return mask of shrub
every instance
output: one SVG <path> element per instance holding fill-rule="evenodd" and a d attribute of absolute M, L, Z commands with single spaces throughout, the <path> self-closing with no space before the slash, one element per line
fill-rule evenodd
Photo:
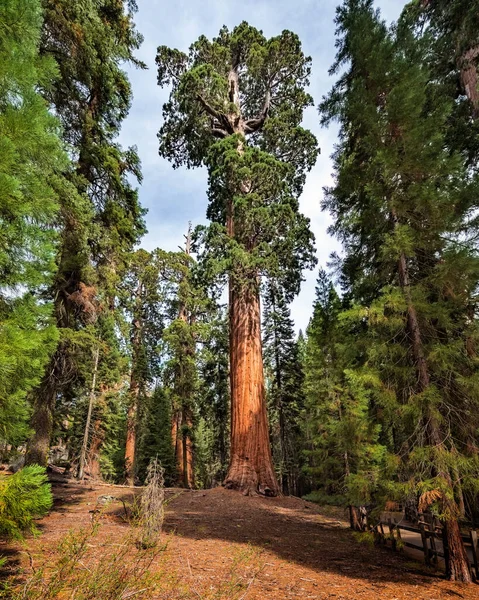
<path fill-rule="evenodd" d="M 22 539 L 24 533 L 31 533 L 36 534 L 38 531 L 33 520 L 43 516 L 49 511 L 53 503 L 50 485 L 48 483 L 45 469 L 36 464 L 26 467 L 14 474 L 9 476 L 3 475 L 0 479 L 0 535 L 6 537 L 17 539 Z"/>

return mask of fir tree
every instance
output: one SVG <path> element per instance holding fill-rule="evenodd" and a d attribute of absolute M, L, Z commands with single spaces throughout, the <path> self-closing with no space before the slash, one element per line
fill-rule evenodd
<path fill-rule="evenodd" d="M 396 473 L 401 493 L 420 493 L 423 507 L 429 504 L 443 522 L 449 549 L 447 569 L 450 579 L 470 581 L 471 577 L 458 524 L 460 481 L 474 486 L 478 475 L 475 453 L 469 446 L 466 423 L 476 411 L 477 371 L 467 341 L 477 338 L 476 323 L 469 317 L 475 310 L 474 291 L 477 285 L 477 253 L 473 244 L 460 238 L 476 195 L 476 182 L 469 172 L 463 156 L 447 148 L 447 124 L 452 104 L 442 85 L 432 77 L 423 54 L 426 49 L 403 27 L 389 33 L 369 1 L 349 0 L 338 11 L 339 50 L 333 73 L 345 64 L 349 66 L 321 107 L 325 123 L 336 118 L 341 124 L 341 142 L 335 156 L 337 182 L 327 193 L 326 204 L 336 217 L 333 228 L 345 243 L 344 280 L 357 304 L 348 317 L 368 323 L 369 344 L 365 366 L 376 389 L 375 402 L 383 406 L 385 414 L 397 421 L 388 425 L 394 430 L 394 450 L 400 459 Z"/>
<path fill-rule="evenodd" d="M 229 343 L 227 318 L 224 309 L 220 307 L 209 315 L 206 335 L 202 342 L 201 348 L 199 352 L 199 364 L 200 384 L 198 396 L 198 405 L 199 423 L 195 434 L 197 450 L 196 467 L 198 481 L 204 487 L 214 487 L 221 484 L 226 475 L 229 457 L 229 419 L 230 409 L 228 347 Z"/>
<path fill-rule="evenodd" d="M 304 402 L 302 393 L 303 373 L 289 308 L 283 293 L 274 281 L 269 281 L 264 292 L 264 309 L 263 340 L 264 356 L 267 378 L 267 396 L 269 408 L 269 419 L 272 432 L 273 458 L 283 494 L 299 495 L 301 465 L 300 456 L 300 417 Z"/>
<path fill-rule="evenodd" d="M 135 149 L 122 150 L 116 140 L 122 120 L 126 117 L 131 99 L 131 88 L 121 65 L 127 61 L 139 64 L 132 55 L 142 40 L 135 30 L 131 13 L 126 13 L 122 2 L 83 0 L 76 2 L 43 0 L 44 20 L 40 52 L 56 61 L 59 76 L 54 86 L 44 90 L 44 95 L 62 122 L 65 141 L 71 146 L 75 169 L 69 177 L 82 198 L 74 203 L 67 193 L 61 197 L 61 243 L 57 258 L 58 271 L 50 294 L 55 299 L 56 320 L 61 336 L 60 343 L 47 368 L 43 380 L 36 393 L 32 423 L 35 433 L 29 444 L 26 462 L 45 464 L 53 428 L 55 403 L 60 401 L 71 384 L 81 373 L 81 367 L 69 350 L 76 332 L 84 342 L 83 330 L 97 321 L 100 305 L 111 311 L 115 308 L 115 289 L 125 257 L 144 231 L 143 212 L 138 203 L 137 192 L 130 183 L 129 176 L 140 178 L 139 161 Z M 99 336 L 94 334 L 90 342 L 91 347 Z M 90 347 L 84 347 L 85 354 L 89 355 Z M 107 316 L 105 325 L 112 322 Z"/>
<path fill-rule="evenodd" d="M 384 476 L 385 448 L 379 441 L 380 428 L 374 418 L 374 401 L 366 379 L 358 369 L 362 362 L 357 328 L 340 323 L 344 307 L 325 271 L 320 270 L 316 292 L 313 316 L 308 327 L 303 359 L 305 376 L 304 391 L 306 398 L 306 407 L 304 415 L 304 430 L 306 441 L 307 471 L 312 477 L 314 487 L 320 491 L 312 496 L 322 501 L 348 505 L 351 527 L 357 530 L 363 530 L 365 526 L 366 504 L 370 507 L 377 502 L 376 497 Z"/>

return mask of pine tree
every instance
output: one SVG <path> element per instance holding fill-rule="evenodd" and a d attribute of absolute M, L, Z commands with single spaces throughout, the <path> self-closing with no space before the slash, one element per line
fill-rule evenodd
<path fill-rule="evenodd" d="M 283 494 L 299 495 L 299 483 L 301 469 L 300 442 L 300 416 L 305 401 L 302 393 L 303 373 L 294 332 L 294 326 L 284 294 L 273 281 L 269 281 L 264 292 L 264 309 L 263 340 L 264 356 L 267 378 L 267 396 L 269 408 L 269 419 L 272 432 L 273 458 Z"/>
<path fill-rule="evenodd" d="M 171 160 L 174 166 L 208 166 L 210 206 L 207 213 L 213 224 L 199 232 L 205 250 L 201 260 L 206 277 L 229 279 L 231 394 L 232 413 L 230 465 L 225 485 L 248 493 L 276 494 L 279 488 L 274 474 L 268 435 L 261 344 L 259 286 L 262 275 L 276 277 L 287 289 L 290 297 L 298 291 L 302 269 L 313 264 L 312 236 L 307 219 L 299 213 L 297 197 L 301 191 L 306 172 L 315 162 L 317 151 L 315 137 L 300 126 L 304 109 L 312 103 L 306 91 L 311 61 L 303 55 L 298 37 L 287 31 L 268 41 L 261 32 L 243 22 L 230 32 L 224 26 L 212 42 L 202 35 L 191 47 L 189 55 L 163 46 L 158 49 L 158 82 L 160 86 L 172 85 L 170 100 L 163 107 L 165 121 L 159 133 L 161 155 Z"/>
<path fill-rule="evenodd" d="M 394 432 L 394 450 L 400 460 L 396 471 L 398 490 L 421 493 L 421 506 L 430 506 L 443 522 L 449 549 L 447 567 L 449 579 L 471 581 L 464 545 L 460 536 L 458 499 L 462 482 L 474 486 L 478 476 L 474 449 L 470 447 L 469 420 L 476 413 L 477 371 L 468 344 L 477 337 L 476 322 L 469 316 L 475 311 L 478 257 L 472 241 L 467 235 L 467 217 L 476 196 L 477 182 L 468 170 L 464 157 L 447 147 L 447 122 L 453 106 L 441 83 L 432 77 L 424 56 L 425 49 L 405 27 L 388 32 L 369 0 L 348 0 L 338 11 L 338 54 L 332 73 L 347 63 L 348 67 L 321 106 L 324 123 L 336 118 L 341 125 L 340 144 L 335 155 L 337 184 L 328 191 L 325 206 L 330 207 L 335 217 L 333 229 L 345 243 L 346 258 L 343 264 L 343 280 L 356 303 L 348 317 L 367 323 L 368 345 L 365 366 L 375 389 L 375 401 L 394 422 L 384 424 Z"/>
<path fill-rule="evenodd" d="M 60 128 L 57 119 L 49 113 L 47 105 L 38 92 L 39 85 L 48 88 L 56 75 L 53 62 L 46 57 L 38 58 L 42 17 L 40 3 L 34 0 L 26 4 L 17 0 L 7 0 L 0 5 L 0 444 L 19 444 L 26 439 L 29 408 L 25 395 L 39 382 L 46 362 L 56 343 L 57 333 L 51 315 L 52 305 L 43 301 L 42 296 L 55 271 L 55 248 L 57 241 L 55 222 L 59 208 L 59 195 L 65 193 L 76 195 L 63 176 L 70 165 L 59 136 Z"/>
<path fill-rule="evenodd" d="M 34 520 L 46 516 L 53 503 L 51 489 L 44 468 L 37 465 L 33 465 L 24 468 L 11 476 L 0 475 L 0 534 L 4 537 L 22 540 L 24 533 L 38 533 Z"/>
<path fill-rule="evenodd" d="M 308 327 L 303 359 L 305 376 L 304 391 L 306 398 L 304 421 L 305 437 L 308 442 L 306 452 L 308 458 L 307 471 L 312 476 L 314 487 L 317 491 L 312 494 L 317 500 L 348 505 L 351 527 L 357 530 L 363 530 L 365 526 L 366 506 L 374 506 L 381 483 L 382 471 L 385 465 L 385 448 L 379 441 L 380 428 L 374 417 L 374 403 L 367 377 L 357 368 L 362 365 L 361 356 L 360 331 L 340 322 L 344 312 L 344 306 L 325 271 L 320 269 L 313 316 Z"/>
<path fill-rule="evenodd" d="M 165 471 L 165 485 L 174 486 L 178 481 L 175 456 L 175 449 L 172 442 L 171 429 L 172 418 L 171 409 L 171 400 L 168 389 L 156 386 L 153 393 L 147 396 L 145 400 L 145 405 L 140 422 L 138 448 L 138 477 L 140 481 L 144 481 L 147 473 L 147 468 L 153 458 L 157 458 L 160 462 Z"/>
<path fill-rule="evenodd" d="M 199 423 L 195 433 L 197 451 L 196 462 L 197 480 L 204 487 L 214 487 L 221 484 L 226 475 L 229 457 L 229 416 L 230 412 L 228 347 L 229 343 L 228 332 L 228 320 L 222 306 L 212 311 L 208 318 L 207 329 L 199 353 L 199 364 L 200 384 L 198 396 L 198 405 Z"/>

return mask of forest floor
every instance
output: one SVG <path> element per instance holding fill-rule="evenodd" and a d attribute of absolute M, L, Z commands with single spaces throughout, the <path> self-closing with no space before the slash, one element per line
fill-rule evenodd
<path fill-rule="evenodd" d="M 355 538 L 340 511 L 323 507 L 292 497 L 277 498 L 245 497 L 236 492 L 217 488 L 203 491 L 167 490 L 168 502 L 161 543 L 149 566 L 150 570 L 159 574 L 159 583 L 152 598 L 165 599 L 241 600 L 326 599 L 435 600 L 457 598 L 478 599 L 479 587 L 448 582 L 406 556 L 383 547 L 374 547 Z M 101 556 L 103 571 L 116 562 L 109 556 L 133 528 L 126 518 L 123 503 L 130 505 L 138 491 L 122 487 L 66 482 L 53 485 L 55 503 L 50 515 L 38 522 L 42 535 L 23 544 L 0 545 L 0 554 L 10 558 L 4 576 L 20 573 L 21 584 L 47 564 L 51 570 L 64 550 L 59 544 L 69 531 L 91 527 L 92 519 L 99 521 L 98 530 L 87 542 L 87 552 Z M 76 567 L 98 575 L 85 555 Z M 117 598 L 143 598 L 144 589 L 135 589 Z"/>

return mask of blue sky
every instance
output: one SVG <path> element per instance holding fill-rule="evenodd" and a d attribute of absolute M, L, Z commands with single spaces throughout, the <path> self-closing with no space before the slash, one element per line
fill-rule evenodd
<path fill-rule="evenodd" d="M 335 54 L 334 22 L 335 8 L 340 0 L 202 0 L 138 0 L 139 11 L 134 19 L 145 40 L 137 55 L 150 67 L 145 71 L 129 69 L 134 95 L 133 105 L 121 133 L 120 141 L 124 146 L 137 145 L 142 164 L 144 180 L 140 190 L 140 202 L 149 210 L 146 219 L 148 232 L 141 245 L 149 250 L 159 247 L 168 250 L 176 250 L 181 243 L 189 220 L 194 224 L 204 223 L 207 203 L 206 192 L 206 174 L 204 170 L 173 169 L 170 163 L 159 157 L 157 134 L 162 122 L 161 109 L 168 96 L 168 91 L 157 87 L 155 59 L 158 45 L 166 45 L 185 51 L 202 33 L 211 39 L 225 23 L 230 29 L 244 20 L 263 31 L 267 37 L 276 35 L 285 29 L 295 31 L 302 41 L 305 54 L 312 56 L 312 71 L 310 91 L 317 105 L 334 81 L 327 75 Z M 311 219 L 311 227 L 316 237 L 318 264 L 325 266 L 331 251 L 340 249 L 337 241 L 328 236 L 326 230 L 331 221 L 329 215 L 320 210 L 323 186 L 330 185 L 332 168 L 330 159 L 337 133 L 336 127 L 321 129 L 316 108 L 309 108 L 305 116 L 304 126 L 313 131 L 318 138 L 322 150 L 316 165 L 309 175 L 300 201 L 301 211 Z M 300 295 L 292 304 L 292 313 L 297 329 L 305 329 L 311 314 L 317 272 L 306 272 Z M 376 4 L 381 10 L 383 17 L 389 21 L 397 19 L 405 0 L 377 0 Z"/>

